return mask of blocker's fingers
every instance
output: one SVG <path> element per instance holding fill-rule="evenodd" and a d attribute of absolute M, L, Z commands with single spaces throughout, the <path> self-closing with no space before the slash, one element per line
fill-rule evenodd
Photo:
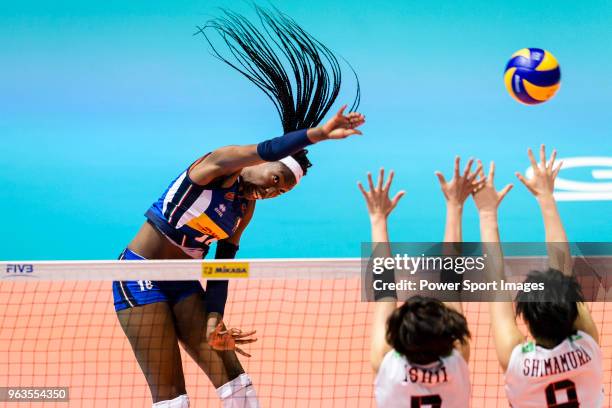
<path fill-rule="evenodd" d="M 392 208 L 393 210 L 398 203 L 401 198 L 405 195 L 405 191 L 399 191 L 394 197 L 391 202 Z"/>
<path fill-rule="evenodd" d="M 485 186 L 486 181 L 484 180 L 477 180 L 479 181 L 474 181 L 472 182 L 472 186 L 473 190 L 475 188 L 479 190 L 480 189 Z"/>
<path fill-rule="evenodd" d="M 392 183 L 394 176 L 394 172 L 392 169 L 389 174 L 389 176 L 385 184 L 384 189 L 385 192 L 388 192 Z"/>
<path fill-rule="evenodd" d="M 535 195 L 536 193 L 536 192 L 528 183 L 528 181 L 521 173 L 517 172 L 515 174 L 516 176 L 531 193 Z"/>
<path fill-rule="evenodd" d="M 377 190 L 382 190 L 384 175 L 384 168 L 381 167 L 379 171 L 379 177 L 377 183 Z"/>
<path fill-rule="evenodd" d="M 474 179 L 480 174 L 481 174 L 483 169 L 482 162 L 479 160 L 476 168 L 473 174 L 474 175 L 473 179 Z"/>
<path fill-rule="evenodd" d="M 483 165 L 481 161 L 479 159 L 478 161 L 478 169 L 479 169 L 478 173 L 479 177 L 479 181 L 485 181 L 486 177 L 484 171 Z"/>
<path fill-rule="evenodd" d="M 553 168 L 557 153 L 556 149 L 554 149 L 551 155 L 547 168 L 552 170 Z"/>
<path fill-rule="evenodd" d="M 536 174 L 537 174 L 538 170 L 538 166 L 532 151 L 531 148 L 528 148 L 528 156 L 533 169 Z"/>
<path fill-rule="evenodd" d="M 478 193 L 484 188 L 485 184 L 483 183 L 472 187 L 472 194 L 476 194 Z"/>
<path fill-rule="evenodd" d="M 503 200 L 503 199 L 507 194 L 513 187 L 513 184 L 507 184 L 499 193 L 499 201 Z"/>
<path fill-rule="evenodd" d="M 241 348 L 237 347 L 236 346 L 235 351 L 238 353 L 248 358 L 252 357 L 251 356 L 251 354 L 249 354 L 243 351 Z"/>
<path fill-rule="evenodd" d="M 486 184 L 486 180 L 485 179 L 481 179 L 472 183 L 472 194 L 475 194 L 479 192 Z"/>
<path fill-rule="evenodd" d="M 553 169 L 552 175 L 553 179 L 556 178 L 559 172 L 562 167 L 563 163 L 563 161 L 561 161 L 561 163 L 560 161 L 554 170 Z"/>
<path fill-rule="evenodd" d="M 527 186 L 527 180 L 520 172 L 516 172 L 515 174 L 518 179 L 526 186 Z"/>
<path fill-rule="evenodd" d="M 494 179 L 495 169 L 495 165 L 494 161 L 491 161 L 489 170 L 488 179 L 489 182 L 493 183 Z"/>
<path fill-rule="evenodd" d="M 446 184 L 446 180 L 442 173 L 439 171 L 435 171 L 435 173 L 434 173 L 437 177 L 441 185 L 445 185 Z"/>
<path fill-rule="evenodd" d="M 479 159 L 478 161 L 478 165 L 476 166 L 476 170 L 474 170 L 474 178 L 472 179 L 475 179 L 478 175 L 483 174 L 482 167 L 482 163 Z"/>
<path fill-rule="evenodd" d="M 366 190 L 364 188 L 361 182 L 357 182 L 358 187 L 363 195 L 366 199 L 368 198 L 368 194 Z"/>
<path fill-rule="evenodd" d="M 464 178 L 468 176 L 470 173 L 471 168 L 474 161 L 474 159 L 472 158 L 470 158 L 467 163 L 463 173 L 463 176 Z"/>
<path fill-rule="evenodd" d="M 373 182 L 372 175 L 369 171 L 367 174 L 368 180 L 370 191 L 371 192 L 373 192 L 375 190 Z"/>
<path fill-rule="evenodd" d="M 545 145 L 543 144 L 541 144 L 540 149 L 540 159 L 542 168 L 545 169 L 546 167 L 546 160 Z"/>
<path fill-rule="evenodd" d="M 454 166 L 454 179 L 458 179 L 459 177 L 460 158 L 461 157 L 457 156 L 455 157 Z"/>

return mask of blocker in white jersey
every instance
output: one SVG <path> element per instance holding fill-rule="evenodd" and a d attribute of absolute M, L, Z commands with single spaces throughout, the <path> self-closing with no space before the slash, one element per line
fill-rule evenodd
<path fill-rule="evenodd" d="M 390 350 L 385 356 L 378 371 L 375 382 L 375 396 L 378 407 L 393 408 L 469 408 L 470 394 L 470 386 L 468 366 L 465 360 L 457 350 L 453 350 L 450 356 L 440 358 L 437 362 L 425 365 L 418 365 L 410 363 L 407 358 L 394 350 Z"/>
<path fill-rule="evenodd" d="M 515 347 L 511 355 L 506 375 L 506 393 L 512 408 L 602 408 L 604 396 L 602 386 L 603 379 L 602 352 L 595 340 L 588 334 L 580 330 L 575 335 L 571 336 L 552 349 L 547 349 L 539 346 L 532 342 L 527 342 Z"/>

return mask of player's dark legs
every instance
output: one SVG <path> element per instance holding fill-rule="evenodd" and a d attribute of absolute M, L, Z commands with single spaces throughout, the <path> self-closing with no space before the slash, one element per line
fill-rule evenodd
<path fill-rule="evenodd" d="M 125 309 L 117 312 L 119 321 L 130 342 L 131 346 L 148 383 L 154 403 L 166 400 L 171 400 L 186 393 L 180 353 L 171 310 L 168 304 L 164 302 L 159 302 L 142 306 Z"/>
<path fill-rule="evenodd" d="M 218 388 L 245 372 L 234 351 L 218 351 L 211 348 L 206 340 L 206 311 L 205 302 L 201 294 L 195 293 L 178 302 L 173 308 L 175 319 L 177 335 L 184 348 L 210 379 L 213 385 Z"/>

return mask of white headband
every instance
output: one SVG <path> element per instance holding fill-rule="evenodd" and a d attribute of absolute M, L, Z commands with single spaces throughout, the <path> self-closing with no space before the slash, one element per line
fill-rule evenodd
<path fill-rule="evenodd" d="M 298 184 L 300 180 L 304 175 L 302 168 L 298 162 L 291 156 L 287 156 L 279 161 L 288 167 L 291 171 L 295 177 L 296 181 L 296 184 Z"/>

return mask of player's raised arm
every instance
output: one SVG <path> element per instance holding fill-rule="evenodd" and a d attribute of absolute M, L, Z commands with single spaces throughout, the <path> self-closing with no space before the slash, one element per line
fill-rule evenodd
<path fill-rule="evenodd" d="M 282 136 L 267 140 L 257 144 L 238 146 L 225 146 L 214 151 L 191 169 L 190 176 L 194 182 L 204 185 L 219 177 L 235 173 L 243 168 L 256 165 L 261 163 L 278 161 L 299 151 L 310 145 L 327 140 L 343 139 L 353 135 L 362 135 L 361 131 L 357 128 L 365 123 L 365 116 L 355 111 L 345 115 L 346 104 L 330 119 L 322 126 L 290 132 Z"/>
<path fill-rule="evenodd" d="M 492 161 L 489 172 L 485 178 L 484 172 L 480 169 L 482 184 L 478 186 L 473 194 L 474 200 L 479 214 L 481 238 L 483 250 L 486 255 L 485 262 L 486 270 L 491 280 L 499 281 L 504 278 L 503 259 L 503 254 L 501 249 L 498 222 L 498 207 L 505 196 L 512 187 L 511 183 L 498 192 L 495 188 L 494 180 L 495 165 Z M 489 302 L 492 330 L 498 359 L 503 370 L 507 369 L 511 354 L 514 347 L 522 342 L 523 336 L 516 323 L 512 302 L 510 298 L 502 298 L 494 302 Z"/>
<path fill-rule="evenodd" d="M 449 244 L 462 242 L 462 217 L 464 204 L 466 200 L 477 187 L 484 182 L 479 182 L 476 178 L 481 169 L 481 165 L 473 172 L 471 171 L 474 160 L 470 159 L 461 173 L 460 171 L 460 156 L 455 157 L 453 178 L 448 182 L 440 171 L 434 172 L 438 178 L 446 203 L 446 218 L 444 236 L 444 242 Z M 469 339 L 463 342 L 457 342 L 457 348 L 461 353 L 465 360 L 469 361 L 470 347 Z M 444 302 L 446 306 L 455 309 L 459 314 L 463 312 L 461 302 Z"/>
<path fill-rule="evenodd" d="M 440 171 L 434 172 L 438 178 L 442 191 L 446 201 L 446 219 L 444 235 L 444 242 L 462 242 L 462 219 L 463 207 L 466 200 L 477 186 L 481 184 L 476 178 L 481 168 L 479 166 L 473 173 L 471 170 L 474 160 L 470 159 L 466 165 L 462 173 L 460 173 L 460 156 L 455 157 L 453 177 L 448 183 L 444 176 Z"/>
<path fill-rule="evenodd" d="M 368 175 L 369 191 L 366 191 L 362 184 L 358 182 L 358 186 L 363 195 L 367 205 L 371 227 L 371 238 L 373 243 L 378 243 L 376 256 L 391 257 L 389 243 L 387 218 L 405 193 L 404 191 L 400 191 L 390 200 L 389 193 L 394 174 L 391 170 L 388 180 L 383 185 L 384 177 L 384 169 L 381 168 L 376 186 L 375 186 L 370 173 Z M 371 350 L 371 364 L 376 373 L 386 353 L 391 350 L 391 346 L 386 342 L 386 327 L 389 316 L 393 313 L 396 308 L 396 298 L 392 297 L 387 299 L 377 299 L 375 306 L 372 331 Z"/>
<path fill-rule="evenodd" d="M 550 159 L 546 160 L 545 145 L 540 146 L 540 162 L 537 162 L 531 149 L 527 150 L 534 174 L 531 179 L 526 179 L 520 172 L 515 173 L 518 178 L 536 198 L 540 207 L 545 227 L 545 238 L 547 243 L 548 259 L 550 268 L 558 270 L 568 276 L 573 275 L 573 264 L 567 235 L 562 223 L 553 193 L 555 180 L 562 166 L 562 162 L 555 165 L 556 149 L 552 153 Z M 574 324 L 575 330 L 581 330 L 589 334 L 598 343 L 598 330 L 586 305 L 581 302 L 577 302 L 578 316 Z"/>
<path fill-rule="evenodd" d="M 556 154 L 556 150 L 553 151 L 549 160 L 546 160 L 545 146 L 541 145 L 539 154 L 541 159 L 538 163 L 531 149 L 528 149 L 528 155 L 533 171 L 533 177 L 527 180 L 521 173 L 517 172 L 516 176 L 534 196 L 538 202 L 543 218 L 545 229 L 545 239 L 548 245 L 547 246 L 549 261 L 549 266 L 562 272 L 567 275 L 571 275 L 573 266 L 567 236 L 561 221 L 560 215 L 553 195 L 554 187 L 554 183 L 563 162 L 555 164 Z"/>

